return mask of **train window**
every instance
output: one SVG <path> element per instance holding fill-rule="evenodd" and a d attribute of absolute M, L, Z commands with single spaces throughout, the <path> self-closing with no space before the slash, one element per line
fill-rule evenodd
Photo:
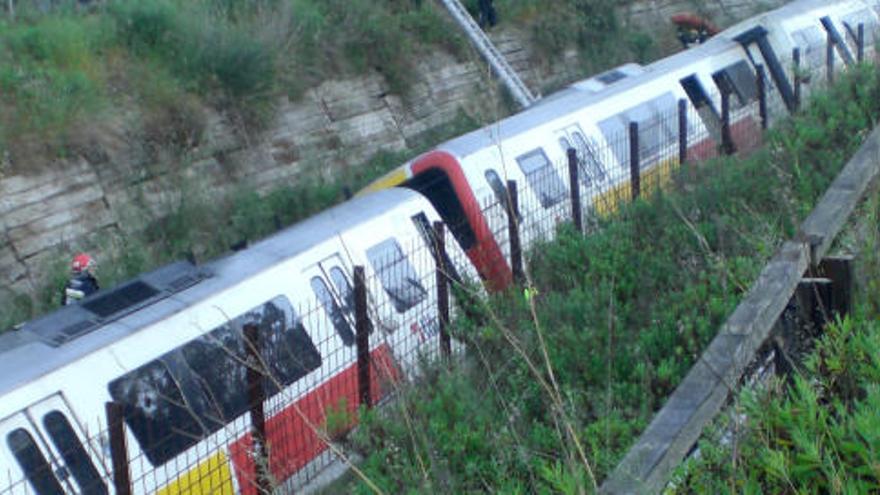
<path fill-rule="evenodd" d="M 20 428 L 10 432 L 7 436 L 7 443 L 12 453 L 37 495 L 63 495 L 64 492 L 51 467 L 43 454 L 28 431 Z"/>
<path fill-rule="evenodd" d="M 580 152 L 580 165 L 585 185 L 589 185 L 590 179 L 604 182 L 606 175 L 604 167 L 596 155 L 594 148 L 580 131 L 574 131 L 573 137 Z"/>
<path fill-rule="evenodd" d="M 335 330 L 346 346 L 354 345 L 355 341 L 355 337 L 353 331 L 349 322 L 326 283 L 321 277 L 316 276 L 311 279 L 310 283 L 313 290 L 322 306 L 330 318 Z"/>
<path fill-rule="evenodd" d="M 234 419 L 248 409 L 248 400 L 246 392 L 247 374 L 247 349 L 240 330 L 231 322 L 214 329 L 207 334 L 189 343 L 182 348 L 182 354 L 189 367 L 197 376 L 200 384 L 212 399 L 214 420 L 224 423 Z"/>
<path fill-rule="evenodd" d="M 260 341 L 261 364 L 265 369 L 264 389 L 268 395 L 276 394 L 280 387 L 293 383 L 321 365 L 320 354 L 285 297 L 279 296 L 252 309 L 179 348 L 174 350 L 110 383 L 109 387 L 112 398 L 123 404 L 126 421 L 150 461 L 155 465 L 162 464 L 248 410 L 247 381 L 248 350 L 242 329 L 248 325 L 257 325 Z"/>
<path fill-rule="evenodd" d="M 853 45 L 855 48 L 858 38 L 858 26 L 860 23 L 864 25 L 865 45 L 872 46 L 876 38 L 878 27 L 878 23 L 873 14 L 867 9 L 863 9 L 844 16 L 841 19 L 845 27 Z"/>
<path fill-rule="evenodd" d="M 567 137 L 561 135 L 558 139 L 559 144 L 564 153 L 567 153 L 568 149 L 572 147 Z"/>
<path fill-rule="evenodd" d="M 389 238 L 367 249 L 367 256 L 371 264 L 378 275 L 383 288 L 390 298 L 395 309 L 399 313 L 403 313 L 418 304 L 426 298 L 427 293 L 418 278 L 417 274 L 395 239 Z"/>
<path fill-rule="evenodd" d="M 504 207 L 507 208 L 509 203 L 508 195 L 508 191 L 506 187 L 497 172 L 491 169 L 485 171 L 484 175 L 494 194 L 497 202 Z"/>
<path fill-rule="evenodd" d="M 744 61 L 739 61 L 713 74 L 713 78 L 720 89 L 734 94 L 738 97 L 739 106 L 744 106 L 757 98 L 756 78 L 748 64 Z"/>
<path fill-rule="evenodd" d="M 298 380 L 321 364 L 320 355 L 286 298 L 279 296 L 248 311 L 242 315 L 184 346 L 181 352 L 188 366 L 198 378 L 199 383 L 213 402 L 213 410 L 202 416 L 209 430 L 216 431 L 219 427 L 214 423 L 225 424 L 248 410 L 247 384 L 247 370 L 248 350 L 243 331 L 247 325 L 255 325 L 258 331 L 262 371 L 266 376 L 262 384 L 267 395 L 278 393 L 280 386 L 286 386 Z"/>
<path fill-rule="evenodd" d="M 564 200 L 566 196 L 566 188 L 541 147 L 515 158 L 524 174 L 530 186 L 539 198 L 542 206 L 548 208 Z"/>
<path fill-rule="evenodd" d="M 331 280 L 341 298 L 342 308 L 347 314 L 354 315 L 354 295 L 351 285 L 341 269 L 335 266 L 330 269 L 329 274 Z"/>
<path fill-rule="evenodd" d="M 155 465 L 163 464 L 187 448 L 197 443 L 205 433 L 196 414 L 189 405 L 174 378 L 161 360 L 154 360 L 113 381 L 109 385 L 110 393 L 114 400 L 122 405 L 126 423 L 140 444 L 147 458 Z"/>
<path fill-rule="evenodd" d="M 827 41 L 826 37 L 818 27 L 814 26 L 810 26 L 794 32 L 792 36 L 795 42 L 795 46 L 800 48 L 805 61 L 808 67 L 820 67 L 824 66 L 826 54 L 826 45 Z"/>
<path fill-rule="evenodd" d="M 82 495 L 104 495 L 108 493 L 107 487 L 87 453 L 72 427 L 64 415 L 58 411 L 51 411 L 43 417 L 43 422 L 47 432 L 67 467 L 80 487 Z"/>

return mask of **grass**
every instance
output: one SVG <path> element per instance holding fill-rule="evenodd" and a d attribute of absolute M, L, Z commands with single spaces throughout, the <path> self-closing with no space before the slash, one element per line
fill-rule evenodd
<path fill-rule="evenodd" d="M 749 158 L 720 159 L 680 175 L 674 188 L 626 207 L 617 218 L 602 222 L 600 230 L 585 237 L 565 227 L 555 241 L 534 250 L 530 259 L 530 283 L 539 295 L 527 300 L 517 291 L 492 297 L 488 303 L 475 305 L 480 318 L 460 318 L 455 325 L 456 336 L 469 344 L 467 355 L 454 371 L 434 369 L 424 383 L 401 393 L 400 400 L 386 410 L 369 412 L 351 444 L 365 459 L 360 469 L 384 492 L 420 492 L 590 493 L 614 467 L 726 319 L 781 241 L 792 236 L 796 227 L 880 117 L 880 79 L 874 69 L 855 71 L 829 94 L 816 98 L 807 110 L 772 133 L 765 148 Z M 364 494 L 371 490 L 357 484 L 347 490 Z"/>
<path fill-rule="evenodd" d="M 9 157 L 7 166 L 16 172 L 26 172 L 76 150 L 83 127 L 99 128 L 105 114 L 121 107 L 137 114 L 145 124 L 143 141 L 175 145 L 180 134 L 197 135 L 201 124 L 182 117 L 207 105 L 234 117 L 250 129 L 260 129 L 270 121 L 279 94 L 296 99 L 306 90 L 328 79 L 351 77 L 376 71 L 385 76 L 390 92 L 405 96 L 418 73 L 416 63 L 420 56 L 437 48 L 463 57 L 466 44 L 434 2 L 415 3 L 405 0 L 259 0 L 251 3 L 231 0 L 125 0 L 86 10 L 59 8 L 46 13 L 21 8 L 14 19 L 0 19 L 0 142 Z M 170 130 L 159 133 L 160 123 L 172 124 Z"/>

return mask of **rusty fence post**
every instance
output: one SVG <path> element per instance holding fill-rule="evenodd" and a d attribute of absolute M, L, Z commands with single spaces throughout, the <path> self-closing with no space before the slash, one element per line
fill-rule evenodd
<path fill-rule="evenodd" d="M 683 165 L 687 160 L 688 136 L 688 128 L 687 101 L 684 99 L 679 99 L 678 104 L 678 128 L 679 142 L 678 153 L 679 165 Z"/>
<path fill-rule="evenodd" d="M 577 153 L 574 148 L 568 148 L 567 153 L 569 174 L 572 211 L 572 217 L 574 225 L 578 232 L 583 233 L 583 226 L 579 179 L 578 160 Z"/>
<path fill-rule="evenodd" d="M 436 245 L 436 277 L 438 309 L 439 331 L 441 352 L 444 358 L 449 359 L 451 355 L 451 340 L 448 330 L 450 315 L 449 285 L 449 278 L 445 264 L 447 257 L 445 227 L 442 221 L 435 221 L 433 225 L 434 231 L 434 238 Z"/>
<path fill-rule="evenodd" d="M 370 383 L 371 384 L 369 329 L 370 329 L 367 304 L 365 273 L 363 265 L 354 266 L 354 295 L 356 336 L 358 389 L 360 403 L 369 409 L 373 406 Z"/>
<path fill-rule="evenodd" d="M 792 56 L 793 68 L 794 103 L 795 112 L 800 110 L 802 89 L 801 78 L 800 49 L 796 47 L 793 50 Z"/>
<path fill-rule="evenodd" d="M 827 81 L 829 85 L 833 83 L 834 79 L 834 42 L 831 33 L 828 33 L 827 37 L 826 52 L 826 69 Z"/>
<path fill-rule="evenodd" d="M 509 206 L 508 204 L 508 221 L 511 263 L 511 268 L 515 284 L 521 284 L 525 281 L 521 245 L 519 231 L 519 225 L 518 214 L 519 210 L 518 191 L 516 181 L 512 180 L 507 181 Z"/>
<path fill-rule="evenodd" d="M 630 166 L 631 201 L 634 201 L 639 198 L 641 189 L 640 164 L 639 133 L 639 124 L 636 122 L 629 122 Z"/>
<path fill-rule="evenodd" d="M 864 23 L 859 23 L 857 29 L 857 59 L 858 63 L 864 62 L 865 36 Z"/>
<path fill-rule="evenodd" d="M 763 65 L 759 64 L 756 67 L 756 78 L 757 94 L 759 105 L 759 115 L 762 130 L 766 130 L 768 127 L 767 100 L 766 83 L 766 74 Z"/>
<path fill-rule="evenodd" d="M 259 333 L 259 326 L 252 324 L 246 324 L 243 329 L 245 338 L 248 358 L 248 363 L 246 375 L 254 457 L 254 478 L 259 495 L 264 495 L 272 492 L 271 479 L 268 472 L 269 462 L 269 454 L 266 441 L 266 428 L 264 404 L 265 397 L 264 382 L 264 370 Z"/>
<path fill-rule="evenodd" d="M 109 432 L 111 453 L 113 472 L 113 481 L 116 495 L 131 495 L 132 492 L 129 461 L 125 436 L 123 406 L 115 402 L 106 402 L 105 409 Z"/>

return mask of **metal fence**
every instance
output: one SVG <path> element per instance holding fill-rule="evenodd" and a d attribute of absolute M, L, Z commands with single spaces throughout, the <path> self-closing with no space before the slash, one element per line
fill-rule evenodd
<path fill-rule="evenodd" d="M 55 440 L 53 450 L 67 467 L 64 472 L 54 471 L 40 452 L 32 448 L 33 439 L 21 438 L 15 449 L 28 479 L 12 479 L 0 472 L 0 493 L 108 493 L 175 493 L 193 490 L 226 493 L 267 493 L 276 489 L 291 493 L 318 478 L 330 467 L 346 464 L 340 441 L 358 423 L 359 407 L 372 408 L 392 401 L 402 388 L 418 382 L 423 363 L 452 359 L 465 344 L 449 336 L 451 286 L 478 293 L 456 268 L 469 263 L 460 250 L 450 249 L 458 225 L 433 224 L 433 246 L 419 239 L 404 248 L 405 258 L 390 260 L 384 268 L 407 282 L 413 301 L 374 297 L 387 289 L 382 270 L 368 278 L 361 266 L 345 277 L 350 285 L 338 301 L 317 294 L 311 304 L 295 309 L 298 338 L 308 338 L 308 329 L 331 323 L 335 330 L 325 341 L 311 342 L 317 355 L 298 355 L 288 370 L 273 365 L 272 342 L 265 342 L 259 324 L 247 324 L 240 329 L 245 343 L 236 348 L 220 346 L 227 355 L 215 359 L 236 370 L 235 377 L 203 405 L 194 404 L 186 390 L 152 397 L 166 403 L 175 420 L 167 431 L 139 431 L 127 433 L 138 420 L 124 404 L 109 402 L 99 432 L 88 432 L 86 442 Z M 612 215 L 623 205 L 667 186 L 684 163 L 697 163 L 721 155 L 743 155 L 762 146 L 763 129 L 788 111 L 769 81 L 758 71 L 756 98 L 743 103 L 731 93 L 710 96 L 722 106 L 695 108 L 682 100 L 671 110 L 629 127 L 603 145 L 568 149 L 566 161 L 528 177 L 525 184 L 512 181 L 478 206 L 516 281 L 524 280 L 523 250 L 542 240 L 551 240 L 560 224 L 570 222 L 583 233 L 597 226 L 596 218 Z M 804 95 L 829 82 L 836 69 L 831 64 L 799 70 L 797 52 L 788 64 L 796 94 Z M 150 438 L 150 447 L 125 445 L 133 439 Z M 235 388 L 231 405 L 216 397 Z M 289 377 L 308 373 L 311 379 L 290 381 Z M 85 457 L 91 457 L 96 467 L 90 470 Z"/>

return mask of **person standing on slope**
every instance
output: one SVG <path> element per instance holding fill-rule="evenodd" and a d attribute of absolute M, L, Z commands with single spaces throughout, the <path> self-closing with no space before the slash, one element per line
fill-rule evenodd
<path fill-rule="evenodd" d="M 94 259 L 86 253 L 79 253 L 73 259 L 71 263 L 71 277 L 66 284 L 62 292 L 62 305 L 68 305 L 79 301 L 91 294 L 99 290 L 98 281 L 92 273 L 96 265 Z"/>

